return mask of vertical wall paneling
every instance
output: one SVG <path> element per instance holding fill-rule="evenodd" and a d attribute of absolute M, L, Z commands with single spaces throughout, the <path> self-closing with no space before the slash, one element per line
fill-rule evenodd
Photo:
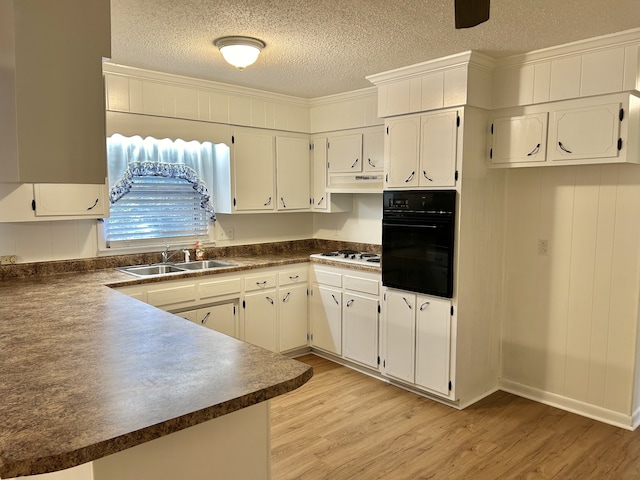
<path fill-rule="evenodd" d="M 541 62 L 534 65 L 533 98 L 532 103 L 540 103 L 549 101 L 550 97 L 551 67 L 551 62 Z"/>
<path fill-rule="evenodd" d="M 640 90 L 640 45 L 635 45 L 627 46 L 624 53 L 625 57 L 624 62 L 623 90 Z"/>
<path fill-rule="evenodd" d="M 421 77 L 410 79 L 409 83 L 410 91 L 410 99 L 409 112 L 416 112 L 421 111 L 422 107 L 422 81 Z"/>
<path fill-rule="evenodd" d="M 251 126 L 261 128 L 266 128 L 267 123 L 266 116 L 266 103 L 264 100 L 256 99 L 251 99 L 250 109 L 251 113 Z"/>
<path fill-rule="evenodd" d="M 557 59 L 552 61 L 551 66 L 550 97 L 551 101 L 556 100 L 579 97 L 580 92 L 581 63 L 582 59 L 580 55 Z"/>
<path fill-rule="evenodd" d="M 175 95 L 174 94 L 175 102 L 175 117 L 196 120 L 199 118 L 199 105 L 198 92 L 195 88 L 179 87 L 174 87 Z"/>
<path fill-rule="evenodd" d="M 145 113 L 144 108 L 144 103 L 143 82 L 139 79 L 134 78 L 130 78 L 128 83 L 129 87 L 129 112 L 134 113 Z"/>
<path fill-rule="evenodd" d="M 441 71 L 432 73 L 422 76 L 421 88 L 422 88 L 421 94 L 422 110 L 425 111 L 435 109 L 443 108 L 444 105 L 442 92 L 444 91 L 444 72 Z"/>
<path fill-rule="evenodd" d="M 587 96 L 622 91 L 624 76 L 625 49 L 622 47 L 617 48 L 602 50 L 586 54 L 582 56 L 581 85 L 580 92 L 580 96 Z"/>
<path fill-rule="evenodd" d="M 226 123 L 230 123 L 230 102 L 229 95 L 216 92 L 210 92 L 209 96 L 210 116 L 211 114 L 210 120 L 213 122 Z"/>
<path fill-rule="evenodd" d="M 444 76 L 444 106 L 463 105 L 467 103 L 467 78 L 468 66 L 456 68 L 445 71 Z"/>
<path fill-rule="evenodd" d="M 251 100 L 249 97 L 241 96 L 234 96 L 229 96 L 229 122 L 234 125 L 251 125 L 252 118 L 251 113 Z"/>
<path fill-rule="evenodd" d="M 105 78 L 105 85 L 107 93 L 106 96 L 106 106 L 107 110 L 128 112 L 130 108 L 129 99 L 129 81 L 127 77 L 110 75 Z"/>

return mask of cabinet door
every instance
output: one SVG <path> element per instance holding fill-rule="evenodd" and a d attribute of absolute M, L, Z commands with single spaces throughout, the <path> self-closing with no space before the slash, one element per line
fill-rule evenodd
<path fill-rule="evenodd" d="M 244 323 L 245 341 L 275 352 L 277 351 L 277 317 L 276 294 L 275 290 L 260 292 L 245 295 L 243 306 L 244 306 Z"/>
<path fill-rule="evenodd" d="M 197 323 L 198 319 L 197 318 L 197 310 L 190 310 L 188 311 L 187 311 L 175 313 L 175 315 L 195 323 Z"/>
<path fill-rule="evenodd" d="M 342 355 L 342 320 L 341 316 L 342 306 L 342 292 L 338 289 L 314 284 L 309 301 L 310 305 L 309 311 L 313 346 L 337 355 Z"/>
<path fill-rule="evenodd" d="M 292 285 L 279 289 L 279 351 L 283 352 L 307 346 L 308 321 L 307 323 L 308 309 L 307 284 L 301 285 Z"/>
<path fill-rule="evenodd" d="M 492 145 L 490 153 L 491 164 L 508 164 L 538 162 L 545 162 L 546 156 L 547 122 L 548 115 L 546 111 L 541 113 L 529 114 L 496 118 L 492 120 Z"/>
<path fill-rule="evenodd" d="M 416 361 L 415 384 L 445 395 L 449 393 L 451 324 L 450 302 L 439 298 L 418 296 L 417 300 L 416 323 Z"/>
<path fill-rule="evenodd" d="M 103 184 L 34 184 L 35 216 L 74 216 L 99 218 L 108 217 L 109 213 L 107 186 Z"/>
<path fill-rule="evenodd" d="M 383 130 L 365 133 L 363 137 L 363 172 L 382 172 L 384 167 L 384 134 Z"/>
<path fill-rule="evenodd" d="M 352 135 L 341 135 L 328 138 L 328 160 L 330 173 L 350 173 L 362 171 L 362 134 L 354 134 Z"/>
<path fill-rule="evenodd" d="M 277 201 L 277 210 L 308 210 L 310 203 L 310 193 L 309 144 L 308 139 L 287 137 L 276 137 L 276 171 L 278 203 Z"/>
<path fill-rule="evenodd" d="M 326 191 L 327 181 L 327 141 L 326 137 L 322 137 L 313 139 L 312 160 L 312 210 L 321 211 L 326 211 L 328 203 L 328 195 Z"/>
<path fill-rule="evenodd" d="M 235 302 L 230 302 L 204 308 L 198 308 L 197 313 L 196 322 L 206 327 L 236 338 L 238 337 L 237 306 Z"/>
<path fill-rule="evenodd" d="M 234 132 L 233 141 L 234 185 L 235 187 L 234 206 L 237 211 L 252 210 L 273 210 L 275 206 L 275 173 L 273 136 L 246 132 Z"/>
<path fill-rule="evenodd" d="M 550 146 L 548 154 L 551 161 L 560 161 L 597 158 L 614 158 L 619 156 L 618 141 L 620 137 L 620 103 L 612 103 L 552 111 L 549 139 Z"/>
<path fill-rule="evenodd" d="M 386 122 L 387 133 L 385 147 L 385 188 L 406 188 L 418 186 L 418 177 L 417 172 L 418 164 L 420 133 L 420 117 L 415 116 L 406 118 L 391 119 Z"/>
<path fill-rule="evenodd" d="M 419 185 L 429 187 L 455 186 L 456 157 L 457 147 L 457 121 L 458 116 L 456 111 L 450 111 L 436 114 L 422 115 L 421 120 L 420 165 Z"/>
<path fill-rule="evenodd" d="M 344 357 L 375 369 L 378 367 L 378 298 L 345 292 L 343 308 L 344 340 Z"/>
<path fill-rule="evenodd" d="M 388 290 L 385 295 L 384 336 L 385 352 L 384 371 L 386 375 L 392 376 L 410 383 L 414 383 L 415 324 L 415 307 L 416 299 L 415 295 L 404 292 Z"/>

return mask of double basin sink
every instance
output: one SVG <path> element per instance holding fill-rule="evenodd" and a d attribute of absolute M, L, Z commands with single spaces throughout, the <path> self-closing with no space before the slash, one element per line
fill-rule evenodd
<path fill-rule="evenodd" d="M 159 264 L 122 267 L 117 268 L 117 270 L 139 277 L 145 277 L 159 275 L 166 275 L 174 273 L 183 273 L 191 271 L 207 270 L 232 266 L 236 264 L 217 260 L 204 260 L 202 261 L 195 261 L 175 263 L 167 263 Z"/>

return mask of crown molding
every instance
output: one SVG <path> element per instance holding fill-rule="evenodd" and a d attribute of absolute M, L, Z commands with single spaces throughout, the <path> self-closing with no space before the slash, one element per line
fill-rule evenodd
<path fill-rule="evenodd" d="M 309 104 L 312 108 L 317 106 L 357 100 L 362 99 L 366 99 L 374 97 L 377 99 L 377 87 L 374 86 L 356 90 L 314 98 L 309 100 Z"/>

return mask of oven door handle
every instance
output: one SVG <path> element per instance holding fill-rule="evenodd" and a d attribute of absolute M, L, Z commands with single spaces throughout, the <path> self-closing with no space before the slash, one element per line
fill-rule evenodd
<path fill-rule="evenodd" d="M 414 224 L 388 223 L 383 223 L 383 227 L 399 227 L 418 228 L 422 228 L 437 229 L 439 225 L 434 225 L 430 224 L 426 225 L 418 224 Z"/>

